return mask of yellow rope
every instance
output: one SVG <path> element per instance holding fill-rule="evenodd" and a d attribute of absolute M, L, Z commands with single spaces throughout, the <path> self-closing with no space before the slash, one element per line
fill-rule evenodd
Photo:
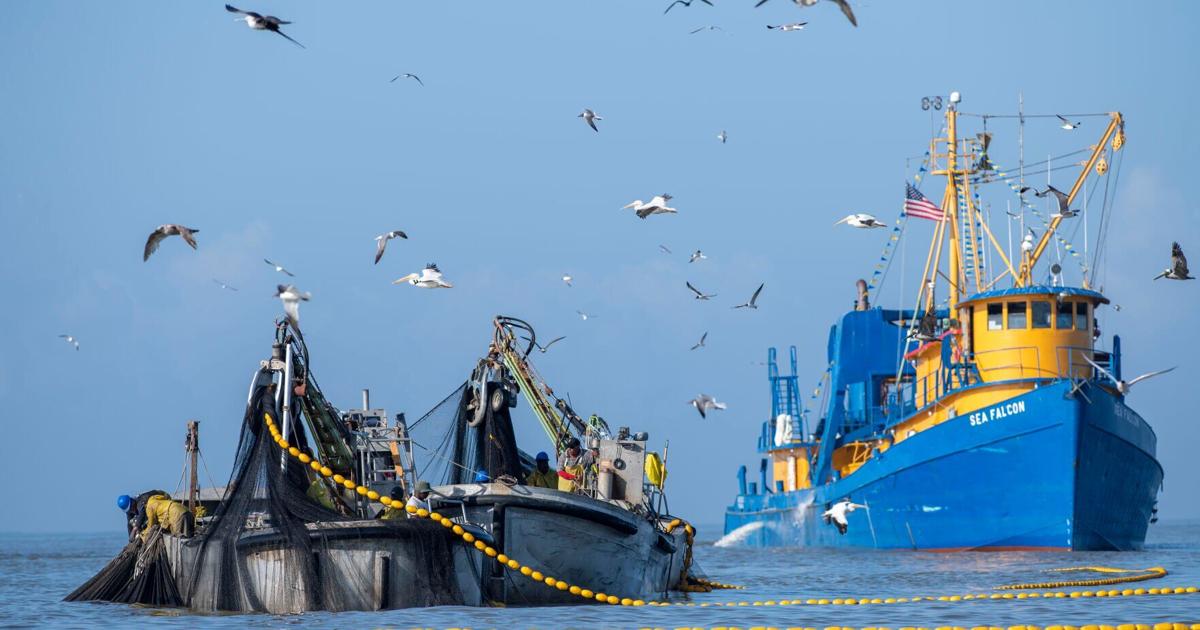
<path fill-rule="evenodd" d="M 1048 591 L 1041 593 L 1004 593 L 956 595 L 932 597 L 799 599 L 729 602 L 660 602 L 629 598 L 589 590 L 546 575 L 503 554 L 479 539 L 449 518 L 428 510 L 407 505 L 402 501 L 381 496 L 376 492 L 342 477 L 284 440 L 270 415 L 264 413 L 264 420 L 275 442 L 282 450 L 322 475 L 371 500 L 396 509 L 403 509 L 417 517 L 430 519 L 449 529 L 467 543 L 508 569 L 557 589 L 582 598 L 613 605 L 642 606 L 729 607 L 898 604 L 921 602 L 955 602 L 979 600 L 1115 597 L 1151 595 L 1176 595 L 1200 593 L 1196 586 L 1086 591 Z M 1185 626 L 1159 626 L 1117 626 L 1115 630 L 1177 630 Z M 691 539 L 694 535 L 694 528 L 677 519 L 667 526 L 669 532 L 683 524 Z M 1069 626 L 1047 626 L 1044 630 L 1076 630 Z M 722 588 L 741 588 L 730 585 L 710 583 Z M 1200 630 L 1199 624 L 1186 630 Z M 935 630 L 963 630 L 946 627 Z M 1064 570 L 1083 570 L 1088 568 L 1080 567 Z M 1112 569 L 1107 572 L 1119 572 L 1124 570 Z M 921 629 L 901 628 L 900 630 L 917 630 Z"/>
<path fill-rule="evenodd" d="M 1131 573 L 1137 575 L 1125 575 L 1117 577 L 1082 580 L 1015 584 L 1000 586 L 997 590 L 1040 589 L 1057 588 L 1081 586 L 1099 586 L 1142 581 L 1161 578 L 1167 575 L 1167 571 L 1161 567 L 1153 567 L 1146 569 L 1124 569 L 1108 567 L 1090 566 L 1083 567 L 1071 567 L 1047 570 L 1050 572 L 1092 572 L 1114 574 L 1127 574 Z"/>

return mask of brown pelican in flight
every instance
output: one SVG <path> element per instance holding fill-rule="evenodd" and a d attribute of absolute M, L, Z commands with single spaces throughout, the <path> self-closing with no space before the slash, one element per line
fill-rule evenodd
<path fill-rule="evenodd" d="M 1171 266 L 1153 279 L 1165 278 L 1176 280 L 1189 280 L 1195 278 L 1190 276 L 1186 258 L 1181 247 L 1177 242 L 1172 242 Z"/>
<path fill-rule="evenodd" d="M 170 236 L 176 235 L 181 236 L 186 243 L 194 249 L 197 249 L 197 243 L 193 235 L 200 230 L 194 228 L 190 228 L 175 224 L 164 224 L 155 229 L 149 236 L 145 244 L 143 260 L 146 261 L 156 251 L 163 240 Z"/>

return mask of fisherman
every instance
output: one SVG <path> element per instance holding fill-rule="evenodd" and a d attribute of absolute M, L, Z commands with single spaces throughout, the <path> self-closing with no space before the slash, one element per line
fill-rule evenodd
<path fill-rule="evenodd" d="M 128 536 L 131 541 L 144 529 L 146 521 L 146 504 L 150 497 L 166 493 L 161 490 L 151 490 L 132 497 L 128 495 L 121 495 L 117 500 L 117 506 L 125 512 Z"/>
<path fill-rule="evenodd" d="M 566 443 L 566 449 L 558 456 L 558 490 L 568 492 L 575 492 L 583 489 L 585 473 L 592 467 L 594 460 L 593 454 L 589 451 L 585 452 L 581 450 L 581 444 L 579 438 L 571 437 Z"/>
<path fill-rule="evenodd" d="M 837 528 L 840 535 L 845 535 L 848 530 L 848 522 L 847 515 L 856 509 L 861 508 L 866 509 L 867 506 L 853 503 L 847 497 L 829 507 L 822 515 L 824 521 L 828 524 L 832 522 Z"/>
<path fill-rule="evenodd" d="M 378 513 L 375 519 L 386 520 L 396 520 L 408 517 L 406 510 L 402 508 L 393 507 L 395 503 L 392 505 L 388 506 Z M 404 492 L 402 486 L 396 485 L 391 490 L 389 494 L 390 498 L 394 503 L 403 500 L 404 496 Z"/>
<path fill-rule="evenodd" d="M 416 509 L 420 509 L 431 510 L 428 498 L 432 488 L 427 481 L 421 480 L 416 482 L 415 487 L 414 494 L 407 499 L 406 508 L 410 506 Z M 409 516 L 412 517 L 411 513 Z"/>
<path fill-rule="evenodd" d="M 172 500 L 168 494 L 162 493 L 149 497 L 145 505 L 146 525 L 142 533 L 142 537 L 145 541 L 154 527 L 159 526 L 171 535 L 189 537 L 193 536 L 195 523 L 192 513 L 180 502 Z"/>
<path fill-rule="evenodd" d="M 550 458 L 545 451 L 537 453 L 535 460 L 535 467 L 529 474 L 526 479 L 526 485 L 534 487 L 557 489 L 558 485 L 557 476 L 556 472 L 551 470 L 548 463 Z"/>

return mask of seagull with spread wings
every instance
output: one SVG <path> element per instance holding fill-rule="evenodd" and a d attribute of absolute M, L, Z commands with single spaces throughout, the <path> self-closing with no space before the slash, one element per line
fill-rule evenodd
<path fill-rule="evenodd" d="M 57 337 L 64 339 L 68 343 L 74 345 L 75 350 L 79 351 L 80 344 L 74 336 L 67 334 L 61 334 Z"/>
<path fill-rule="evenodd" d="M 299 301 L 309 301 L 311 298 L 311 294 L 307 292 L 301 292 L 295 286 L 290 284 L 286 285 L 277 285 L 277 291 L 274 296 L 281 300 L 285 314 L 294 327 L 299 328 Z"/>
<path fill-rule="evenodd" d="M 748 302 L 732 307 L 734 309 L 746 308 L 753 309 L 758 309 L 757 300 L 765 284 L 763 282 L 756 290 Z"/>
<path fill-rule="evenodd" d="M 238 289 L 226 283 L 214 278 L 213 282 L 223 289 L 233 291 L 238 291 Z"/>
<path fill-rule="evenodd" d="M 264 258 L 264 262 L 274 268 L 276 272 L 284 273 L 290 277 L 294 277 L 294 274 L 285 268 L 281 265 Z"/>
<path fill-rule="evenodd" d="M 591 127 L 594 131 L 598 132 L 598 128 L 595 121 L 604 119 L 589 108 L 585 108 L 577 117 L 582 118 L 587 125 Z"/>
<path fill-rule="evenodd" d="M 561 336 L 551 340 L 551 341 L 543 346 L 539 344 L 535 341 L 528 337 L 522 337 L 523 340 L 530 341 L 542 354 L 546 353 L 551 346 L 560 341 L 565 339 L 565 336 Z"/>
<path fill-rule="evenodd" d="M 857 21 L 848 0 L 831 0 L 836 4 L 854 27 L 857 27 Z M 815 5 L 820 0 L 793 0 L 794 4 L 803 7 L 810 7 Z M 755 5 L 756 8 L 764 4 L 769 0 L 759 0 Z"/>
<path fill-rule="evenodd" d="M 707 418 L 707 411 L 716 410 L 726 410 L 726 404 L 719 402 L 713 397 L 706 394 L 701 394 L 687 403 L 692 405 L 698 412 L 702 418 Z"/>
<path fill-rule="evenodd" d="M 407 78 L 416 80 L 421 87 L 423 87 L 423 82 L 420 77 L 414 74 L 410 73 L 404 73 L 394 77 L 388 82 L 395 82 L 401 78 Z"/>
<path fill-rule="evenodd" d="M 1081 126 L 1081 122 L 1074 122 L 1060 115 L 1055 114 L 1056 118 L 1058 118 L 1061 123 L 1060 128 L 1068 131 L 1073 130 Z"/>
<path fill-rule="evenodd" d="M 664 15 L 670 11 L 673 7 L 677 5 L 681 5 L 685 7 L 690 7 L 695 0 L 675 0 L 667 6 L 666 10 L 664 10 Z M 699 0 L 702 2 L 710 6 L 714 6 L 710 0 Z"/>
<path fill-rule="evenodd" d="M 689 349 L 692 351 L 702 348 L 706 346 L 707 331 L 702 334 L 702 336 L 698 342 Z"/>
<path fill-rule="evenodd" d="M 408 239 L 406 233 L 400 230 L 393 230 L 375 237 L 377 244 L 377 249 L 375 259 L 375 264 L 378 264 L 385 252 L 388 241 L 394 238 Z"/>
<path fill-rule="evenodd" d="M 706 294 L 702 292 L 692 285 L 689 281 L 685 281 L 687 288 L 691 290 L 695 294 L 694 299 L 698 300 L 702 300 L 706 301 L 713 297 L 716 297 L 717 294 Z"/>
<path fill-rule="evenodd" d="M 1118 379 L 1108 370 L 1086 356 L 1081 357 L 1094 367 L 1099 372 L 1113 382 L 1119 394 L 1123 396 L 1128 395 L 1134 385 L 1139 382 L 1172 371 L 1175 367 L 1165 369 L 1151 372 L 1138 376 L 1128 381 Z"/>
<path fill-rule="evenodd" d="M 256 12 L 242 10 L 226 3 L 225 8 L 228 12 L 241 14 L 243 17 L 237 18 L 237 21 L 245 21 L 248 27 L 254 30 L 264 30 L 273 32 L 287 39 L 302 48 L 306 48 L 304 46 L 280 30 L 281 25 L 291 24 L 291 22 L 282 20 L 278 17 L 267 15 L 265 16 Z"/>

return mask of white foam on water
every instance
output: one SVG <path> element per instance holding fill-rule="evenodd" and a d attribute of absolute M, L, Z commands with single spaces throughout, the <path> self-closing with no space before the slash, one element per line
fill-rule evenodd
<path fill-rule="evenodd" d="M 753 533 L 766 526 L 766 521 L 755 521 L 742 526 L 727 534 L 714 543 L 714 547 L 730 547 L 740 545 Z"/>

